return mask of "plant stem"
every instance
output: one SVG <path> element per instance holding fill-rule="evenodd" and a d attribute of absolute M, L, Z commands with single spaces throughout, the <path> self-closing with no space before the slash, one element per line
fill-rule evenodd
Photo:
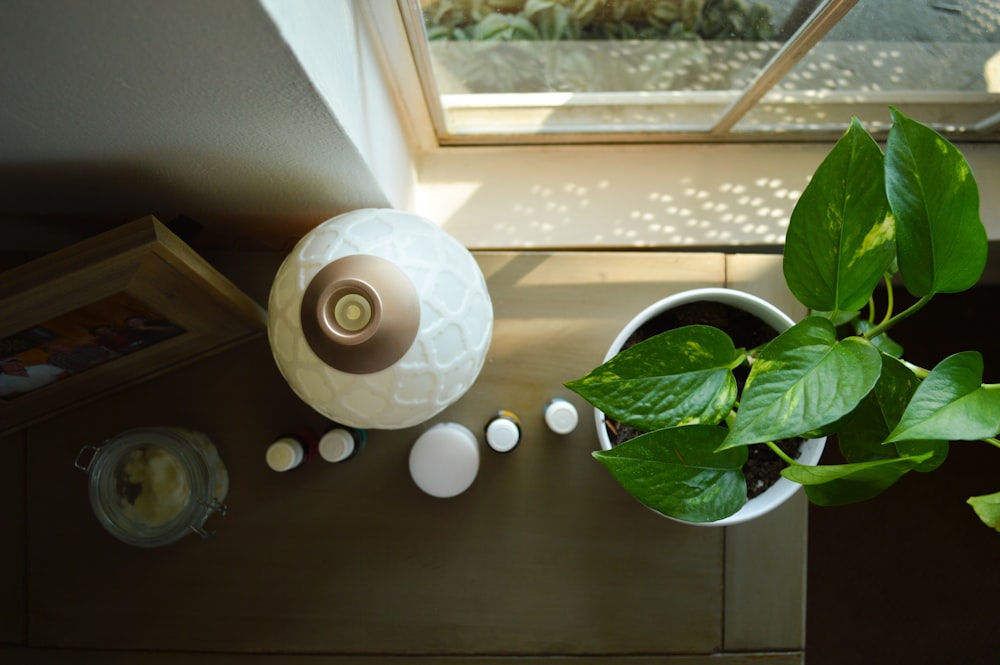
<path fill-rule="evenodd" d="M 992 438 L 989 438 L 983 439 L 984 442 L 997 447 L 1000 448 L 1000 440 L 990 437 Z"/>
<path fill-rule="evenodd" d="M 894 308 L 894 290 L 892 284 L 892 277 L 890 273 L 885 273 L 883 279 L 885 286 L 887 299 L 886 312 L 883 322 L 884 323 L 891 319 Z"/>
<path fill-rule="evenodd" d="M 765 443 L 770 449 L 784 461 L 790 465 L 798 465 L 798 462 L 797 462 L 786 454 L 776 443 L 770 441 Z"/>
<path fill-rule="evenodd" d="M 887 319 L 864 334 L 864 338 L 869 340 L 885 332 L 899 322 L 915 313 L 924 307 L 931 299 L 933 295 L 925 295 L 911 306 L 899 314 Z"/>
<path fill-rule="evenodd" d="M 901 358 L 900 357 L 899 361 L 910 370 L 916 376 L 921 379 L 925 378 L 929 375 L 930 371 L 926 369 L 919 366 L 913 364 Z"/>
<path fill-rule="evenodd" d="M 748 350 L 744 350 L 744 355 L 747 366 L 752 368 L 753 364 L 757 357 L 757 356 L 767 343 L 765 343 Z"/>

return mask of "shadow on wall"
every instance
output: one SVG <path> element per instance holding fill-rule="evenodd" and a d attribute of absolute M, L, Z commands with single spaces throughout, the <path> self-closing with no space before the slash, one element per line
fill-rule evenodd
<path fill-rule="evenodd" d="M 356 207 L 386 206 L 385 200 L 370 201 L 349 187 L 327 182 L 317 173 L 286 171 L 249 171 L 246 166 L 213 155 L 191 158 L 191 170 L 166 169 L 157 170 L 137 161 L 108 163 L 64 162 L 8 165 L 0 166 L 0 231 L 4 238 L 4 251 L 50 251 L 151 213 L 165 223 L 183 214 L 203 226 L 198 245 L 216 249 L 288 249 L 307 231 L 329 218 Z"/>
<path fill-rule="evenodd" d="M 433 219 L 469 247 L 545 247 L 628 246 L 635 247 L 760 244 L 781 244 L 794 205 L 829 146 L 782 146 L 781 159 L 757 170 L 743 168 L 744 178 L 733 177 L 740 169 L 726 168 L 737 160 L 752 165 L 773 148 L 760 146 L 580 147 L 521 149 L 515 152 L 498 149 L 462 149 L 460 158 L 432 153 L 421 163 L 421 194 L 417 212 Z"/>

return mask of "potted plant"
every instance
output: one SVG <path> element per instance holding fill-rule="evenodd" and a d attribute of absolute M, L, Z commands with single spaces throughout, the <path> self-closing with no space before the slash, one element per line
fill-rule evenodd
<path fill-rule="evenodd" d="M 620 445 L 593 453 L 628 492 L 653 510 L 695 523 L 717 523 L 740 510 L 747 499 L 731 488 L 741 486 L 749 446 L 766 446 L 786 462 L 781 477 L 804 486 L 809 500 L 820 505 L 839 505 L 868 499 L 887 489 L 908 471 L 933 471 L 945 460 L 950 440 L 982 441 L 1000 448 L 1000 385 L 984 385 L 982 355 L 975 351 L 958 351 L 928 370 L 907 362 L 887 332 L 919 312 L 936 295 L 964 291 L 977 283 L 986 264 L 987 236 L 979 215 L 978 187 L 969 166 L 956 147 L 928 127 L 890 107 L 893 122 L 883 151 L 856 119 L 819 166 L 791 214 L 783 255 L 783 271 L 788 288 L 810 314 L 765 344 L 752 348 L 738 348 L 724 331 L 712 325 L 687 325 L 659 334 L 622 351 L 585 376 L 566 384 L 598 409 L 644 433 Z M 775 442 L 792 437 L 806 438 L 835 434 L 846 464 L 819 465 L 790 457 Z M 1000 492 L 968 499 L 979 518 L 1000 530 Z M 900 283 L 918 300 L 902 311 L 895 310 L 893 291 Z M 734 391 L 733 369 L 749 367 L 744 387 Z M 876 307 L 873 295 L 881 283 L 886 288 L 885 307 Z"/>
<path fill-rule="evenodd" d="M 741 388 L 746 379 L 746 368 L 735 348 L 757 348 L 795 324 L 790 317 L 772 304 L 751 294 L 724 288 L 698 288 L 668 296 L 644 309 L 621 330 L 609 348 L 605 360 L 615 374 L 648 377 L 637 380 L 656 382 L 661 370 L 651 370 L 651 359 L 632 352 L 611 363 L 622 351 L 661 332 L 692 324 L 711 324 L 719 330 L 704 329 L 687 331 L 681 337 L 672 332 L 658 341 L 659 353 L 654 361 L 670 363 L 662 371 L 686 378 L 702 395 L 706 389 L 722 397 L 721 409 L 731 409 L 726 393 Z M 692 465 L 673 469 L 680 484 L 669 496 L 672 507 L 659 506 L 658 511 L 671 518 L 698 523 L 700 503 L 694 501 L 709 485 L 718 496 L 713 505 L 738 508 L 735 513 L 709 523 L 716 526 L 726 526 L 751 520 L 776 508 L 793 495 L 801 486 L 777 475 L 783 465 L 781 459 L 763 445 L 734 451 L 733 466 L 725 470 L 708 470 Z M 599 442 L 602 450 L 612 450 L 616 445 L 633 437 L 641 430 L 654 430 L 673 423 L 679 409 L 690 417 L 689 402 L 674 406 L 663 402 L 655 389 L 644 394 L 652 402 L 634 402 L 626 395 L 626 411 L 613 407 L 611 415 L 595 409 Z M 732 358 L 737 367 L 705 369 L 699 361 L 691 373 L 682 369 L 674 355 L 663 350 L 672 338 L 687 346 L 693 337 L 699 337 L 704 345 L 722 344 L 725 348 L 719 355 Z M 781 441 L 778 446 L 802 463 L 817 464 L 823 451 L 826 437 Z M 641 363 L 638 367 L 628 368 L 630 362 Z M 700 476 L 699 482 L 690 482 L 694 476 Z"/>

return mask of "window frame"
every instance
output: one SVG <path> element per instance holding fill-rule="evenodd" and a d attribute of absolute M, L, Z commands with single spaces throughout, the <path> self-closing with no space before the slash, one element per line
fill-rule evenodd
<path fill-rule="evenodd" d="M 788 104 L 827 105 L 834 109 L 858 104 L 857 91 L 831 92 L 817 95 L 810 91 L 791 93 L 775 88 L 790 71 L 858 4 L 859 0 L 827 0 L 820 2 L 798 29 L 794 31 L 744 89 L 712 92 L 644 93 L 538 93 L 441 95 L 432 75 L 432 61 L 417 0 L 396 0 L 397 13 L 408 39 L 416 79 L 436 143 L 441 146 L 547 144 L 777 142 L 828 141 L 841 135 L 847 122 L 808 125 L 804 128 L 770 123 L 748 127 L 739 125 L 752 112 Z M 929 121 L 952 140 L 975 141 L 1000 141 L 1000 106 L 995 93 L 923 92 L 888 92 L 866 92 L 862 106 L 884 108 L 891 104 L 907 104 L 907 113 L 936 118 L 946 102 L 950 108 L 965 105 L 997 105 L 998 111 L 964 131 L 951 131 L 951 127 Z M 694 116 L 708 108 L 721 110 L 711 123 L 643 126 L 635 125 L 631 129 L 571 128 L 541 129 L 556 112 L 567 114 L 596 114 L 657 108 L 675 115 Z M 876 138 L 883 138 L 889 123 L 865 122 Z M 475 125 L 466 119 L 479 116 L 488 119 Z"/>

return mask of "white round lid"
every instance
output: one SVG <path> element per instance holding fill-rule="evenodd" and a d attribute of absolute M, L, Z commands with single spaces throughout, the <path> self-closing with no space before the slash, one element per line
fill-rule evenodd
<path fill-rule="evenodd" d="M 573 431 L 576 427 L 578 423 L 578 413 L 575 407 L 569 402 L 558 397 L 548 404 L 545 410 L 544 416 L 547 426 L 554 432 L 560 434 L 567 434 Z"/>
<path fill-rule="evenodd" d="M 462 493 L 473 483 L 478 472 L 480 457 L 478 443 L 475 436 L 468 428 L 456 423 L 443 423 L 431 427 L 418 438 L 411 449 L 409 457 L 409 470 L 416 485 L 427 494 L 441 498 L 449 498 Z"/>
<path fill-rule="evenodd" d="M 520 437 L 520 430 L 516 423 L 508 418 L 499 417 L 494 419 L 487 425 L 485 434 L 487 443 L 491 448 L 499 452 L 507 452 L 511 450 L 518 444 Z"/>
<path fill-rule="evenodd" d="M 348 458 L 354 452 L 355 444 L 353 435 L 347 430 L 340 428 L 335 428 L 325 433 L 321 438 L 318 445 L 318 450 L 319 454 L 325 461 L 333 463 L 340 462 Z"/>
<path fill-rule="evenodd" d="M 304 457 L 304 452 L 303 448 L 299 442 L 291 438 L 283 438 L 274 442 L 268 447 L 265 457 L 267 465 L 273 470 L 281 472 L 287 471 L 293 469 L 301 463 Z"/>

